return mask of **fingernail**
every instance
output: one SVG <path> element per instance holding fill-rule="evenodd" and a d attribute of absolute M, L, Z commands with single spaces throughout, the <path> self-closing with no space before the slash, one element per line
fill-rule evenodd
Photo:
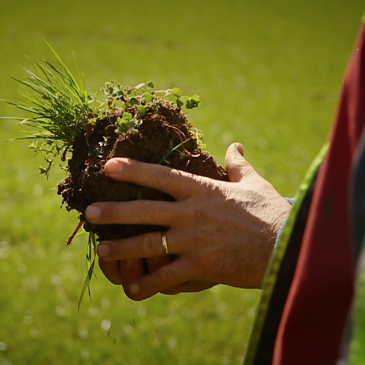
<path fill-rule="evenodd" d="M 108 255 L 109 255 L 110 251 L 110 249 L 109 245 L 105 244 L 99 244 L 97 250 L 98 256 L 100 257 L 104 257 Z"/>
<path fill-rule="evenodd" d="M 242 156 L 244 155 L 244 151 L 243 147 L 241 143 L 236 143 L 236 147 L 238 151 Z"/>
<path fill-rule="evenodd" d="M 99 207 L 94 205 L 91 205 L 87 207 L 85 213 L 87 221 L 88 220 L 94 220 L 100 217 L 101 211 Z"/>
<path fill-rule="evenodd" d="M 139 290 L 140 292 L 140 288 L 139 284 L 135 283 L 136 284 L 131 284 L 130 287 L 130 291 L 133 295 L 138 294 Z"/>
<path fill-rule="evenodd" d="M 106 164 L 104 168 L 105 172 L 109 175 L 110 173 L 111 175 L 120 173 L 121 172 L 123 167 L 122 164 L 115 160 L 111 159 Z"/>

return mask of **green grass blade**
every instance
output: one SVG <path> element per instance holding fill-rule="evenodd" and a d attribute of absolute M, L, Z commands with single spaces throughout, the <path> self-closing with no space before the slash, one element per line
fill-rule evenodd
<path fill-rule="evenodd" d="M 51 50 L 59 62 L 60 64 L 67 74 L 68 77 L 70 81 L 71 82 L 75 85 L 77 89 L 81 89 L 80 88 L 78 85 L 78 84 L 74 78 L 71 73 L 58 55 L 48 42 L 44 40 L 45 42 Z"/>
<path fill-rule="evenodd" d="M 89 235 L 87 251 L 86 258 L 88 269 L 86 278 L 85 278 L 83 286 L 80 295 L 78 305 L 78 311 L 80 308 L 81 303 L 87 289 L 89 292 L 89 298 L 90 296 L 90 282 L 94 273 L 94 268 L 96 257 L 96 251 L 97 245 L 96 236 L 95 234 L 90 232 Z"/>
<path fill-rule="evenodd" d="M 93 275 L 95 262 L 95 258 L 91 264 L 84 282 L 80 295 L 78 303 L 78 312 L 80 309 L 81 303 L 87 289 L 89 290 L 90 281 L 91 281 Z M 89 292 L 89 297 L 90 295 L 90 290 Z"/>

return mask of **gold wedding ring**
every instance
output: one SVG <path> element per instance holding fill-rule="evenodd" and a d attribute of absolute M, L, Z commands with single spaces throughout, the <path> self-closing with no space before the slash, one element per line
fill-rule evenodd
<path fill-rule="evenodd" d="M 165 234 L 161 233 L 161 240 L 163 252 L 165 255 L 169 255 L 169 252 L 167 243 L 167 239 Z"/>

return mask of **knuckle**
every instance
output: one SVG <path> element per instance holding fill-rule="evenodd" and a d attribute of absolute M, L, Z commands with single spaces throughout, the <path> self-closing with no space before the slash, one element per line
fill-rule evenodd
<path fill-rule="evenodd" d="M 141 236 L 142 241 L 141 242 L 141 244 L 143 253 L 147 256 L 146 257 L 154 256 L 156 253 L 156 246 L 153 237 L 155 236 L 154 235 L 150 233 L 147 233 Z"/>
<path fill-rule="evenodd" d="M 173 276 L 171 271 L 168 266 L 162 266 L 161 268 L 160 266 L 159 272 L 158 270 L 160 280 L 162 281 L 160 282 L 165 284 L 165 285 L 172 282 L 173 280 Z"/>
<path fill-rule="evenodd" d="M 175 173 L 173 172 L 174 170 L 166 168 L 167 169 L 162 169 L 157 172 L 155 177 L 156 179 L 157 184 L 162 187 L 170 185 L 172 181 L 173 177 Z"/>
<path fill-rule="evenodd" d="M 138 211 L 137 209 L 137 213 L 142 224 L 143 223 L 148 223 L 152 220 L 156 213 L 156 209 L 153 203 L 152 205 L 151 202 L 147 201 L 140 201 L 140 205 Z"/>

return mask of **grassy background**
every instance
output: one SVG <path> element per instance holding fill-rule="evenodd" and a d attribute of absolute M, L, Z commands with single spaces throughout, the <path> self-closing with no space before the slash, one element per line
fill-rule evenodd
<path fill-rule="evenodd" d="M 29 63 L 24 55 L 55 61 L 42 38 L 50 43 L 74 72 L 73 51 L 90 89 L 96 93 L 108 79 L 131 85 L 151 80 L 160 88 L 179 86 L 185 94 L 200 94 L 202 106 L 190 113 L 190 119 L 203 131 L 208 149 L 223 164 L 226 147 L 233 141 L 243 142 L 247 159 L 284 195 L 293 196 L 310 162 L 326 139 L 335 110 L 345 68 L 353 46 L 364 7 L 362 1 L 320 0 L 294 3 L 287 0 L 269 1 L 225 0 L 171 2 L 167 1 L 65 1 L 51 2 L 43 0 L 19 1 L 2 0 L 0 4 L 0 98 L 19 100 L 19 87 L 9 76 L 22 78 Z M 0 365 L 33 364 L 239 364 L 242 360 L 259 292 L 254 290 L 241 290 L 222 286 L 202 293 L 171 297 L 157 296 L 141 303 L 135 303 L 126 298 L 120 288 L 111 286 L 97 270 L 98 279 L 92 281 L 92 303 L 86 298 L 78 314 L 77 303 L 85 273 L 85 237 L 78 238 L 70 247 L 63 246 L 76 223 L 77 215 L 59 209 L 61 202 L 53 188 L 63 176 L 55 170 L 48 181 L 37 173 L 40 157 L 34 157 L 23 142 L 4 143 L 8 139 L 22 135 L 19 126 L 12 121 L 0 121 L 1 172 L 0 185 Z M 3 102 L 0 106 L 0 115 L 20 115 Z M 355 363 L 362 364 L 360 345 Z"/>

